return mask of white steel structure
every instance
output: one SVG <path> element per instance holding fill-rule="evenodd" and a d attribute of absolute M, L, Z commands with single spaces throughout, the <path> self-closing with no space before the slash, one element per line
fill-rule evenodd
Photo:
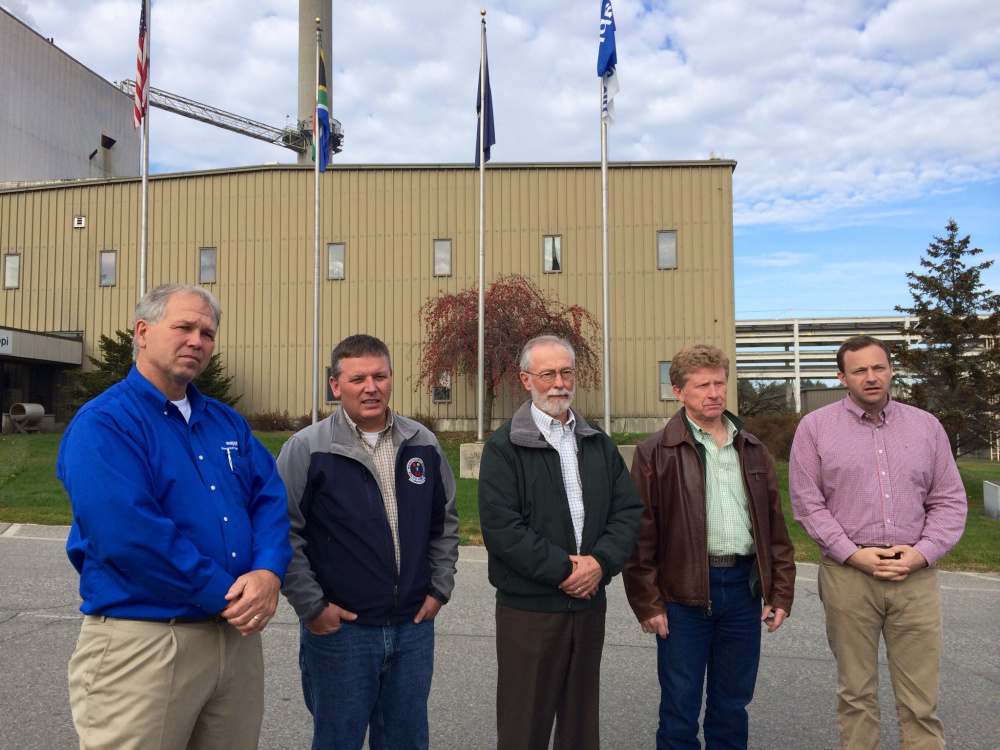
<path fill-rule="evenodd" d="M 794 383 L 795 411 L 801 411 L 800 395 L 802 379 L 835 379 L 837 375 L 836 351 L 845 340 L 852 336 L 865 334 L 873 336 L 889 344 L 902 343 L 914 344 L 920 342 L 916 316 L 899 316 L 877 317 L 813 318 L 772 320 L 736 320 L 737 378 L 749 380 L 786 380 Z"/>
<path fill-rule="evenodd" d="M 0 183 L 13 183 L 85 178 L 129 177 L 139 174 L 139 133 L 133 127 L 133 104 L 131 99 L 106 80 L 87 68 L 5 10 L 0 7 L 0 145 Z"/>

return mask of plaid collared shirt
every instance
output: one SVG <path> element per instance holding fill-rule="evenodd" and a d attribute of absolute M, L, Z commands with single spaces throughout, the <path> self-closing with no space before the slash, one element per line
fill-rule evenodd
<path fill-rule="evenodd" d="M 577 551 L 578 555 L 581 548 L 585 514 L 582 489 L 577 458 L 577 444 L 575 436 L 576 419 L 573 412 L 569 410 L 569 416 L 565 425 L 557 419 L 545 413 L 532 402 L 531 415 L 536 425 L 549 444 L 556 449 L 559 455 L 565 489 L 574 530 Z"/>
<path fill-rule="evenodd" d="M 393 423 L 393 414 L 389 409 L 386 427 L 379 432 L 374 446 L 365 438 L 365 434 L 345 412 L 344 416 L 362 446 L 372 458 L 379 475 L 378 479 L 393 540 L 397 573 L 400 566 L 400 552 L 397 501 L 395 491 L 394 463 L 396 453 L 391 434 Z"/>
<path fill-rule="evenodd" d="M 739 456 L 733 443 L 738 431 L 729 419 L 723 415 L 722 419 L 727 431 L 727 442 L 720 450 L 712 434 L 700 428 L 689 419 L 692 437 L 705 448 L 706 466 L 706 495 L 708 551 L 710 555 L 725 555 L 729 554 L 750 555 L 755 551 L 751 524 Z"/>

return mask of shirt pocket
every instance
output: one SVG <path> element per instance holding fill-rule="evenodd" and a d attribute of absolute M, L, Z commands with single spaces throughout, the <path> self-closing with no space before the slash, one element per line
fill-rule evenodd
<path fill-rule="evenodd" d="M 250 459 L 236 455 L 230 455 L 227 464 L 228 471 L 226 471 L 228 486 L 232 489 L 233 499 L 245 507 L 250 503 L 252 492 L 252 480 Z"/>

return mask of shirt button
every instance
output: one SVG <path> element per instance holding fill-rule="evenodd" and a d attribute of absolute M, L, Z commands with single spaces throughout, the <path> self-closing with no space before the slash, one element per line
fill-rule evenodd
<path fill-rule="evenodd" d="M 879 454 L 882 454 L 883 452 L 881 449 L 877 452 L 879 452 Z"/>
<path fill-rule="evenodd" d="M 200 455 L 198 456 L 199 460 L 203 460 L 203 455 Z"/>
<path fill-rule="evenodd" d="M 164 416 L 168 416 L 168 412 L 166 411 L 164 411 L 163 414 Z"/>
<path fill-rule="evenodd" d="M 224 522 L 228 522 L 228 517 L 224 516 L 223 518 Z"/>
<path fill-rule="evenodd" d="M 881 473 L 883 476 L 887 473 L 883 471 Z"/>
<path fill-rule="evenodd" d="M 890 497 L 889 494 L 885 494 L 884 496 L 887 500 Z"/>
<path fill-rule="evenodd" d="M 210 488 L 210 489 L 214 491 L 216 489 L 215 485 L 211 485 Z"/>
<path fill-rule="evenodd" d="M 893 523 L 892 522 L 892 520 L 890 519 L 886 519 L 886 523 L 889 524 Z"/>
<path fill-rule="evenodd" d="M 231 556 L 234 558 L 236 557 L 236 553 L 234 551 Z"/>

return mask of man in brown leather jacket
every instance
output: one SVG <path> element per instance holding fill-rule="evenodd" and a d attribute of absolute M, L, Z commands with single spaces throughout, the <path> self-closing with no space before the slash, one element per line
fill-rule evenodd
<path fill-rule="evenodd" d="M 676 353 L 669 371 L 674 393 L 684 406 L 662 429 L 638 445 L 630 472 L 645 506 L 639 539 L 623 575 L 627 596 L 644 632 L 657 634 L 657 662 L 661 696 L 656 744 L 657 750 L 698 750 L 698 720 L 706 674 L 708 679 L 704 724 L 706 750 L 748 748 L 748 719 L 746 708 L 753 696 L 759 662 L 761 621 L 773 633 L 789 614 L 793 597 L 795 572 L 793 549 L 782 513 L 778 484 L 771 456 L 758 439 L 742 430 L 742 422 L 725 409 L 730 361 L 719 348 L 698 343 Z"/>

